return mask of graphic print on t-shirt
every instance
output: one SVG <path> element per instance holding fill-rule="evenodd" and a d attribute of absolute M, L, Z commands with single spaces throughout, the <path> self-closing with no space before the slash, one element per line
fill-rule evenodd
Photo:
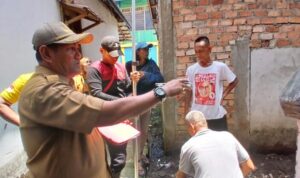
<path fill-rule="evenodd" d="M 215 104 L 216 92 L 216 74 L 214 73 L 210 73 L 206 74 L 195 74 L 195 102 L 196 104 L 207 105 L 213 105 Z"/>

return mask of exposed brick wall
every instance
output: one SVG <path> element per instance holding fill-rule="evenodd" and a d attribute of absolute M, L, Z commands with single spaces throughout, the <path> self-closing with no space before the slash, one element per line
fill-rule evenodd
<path fill-rule="evenodd" d="M 250 48 L 263 48 L 300 47 L 300 4 L 299 0 L 173 0 L 173 20 L 175 29 L 176 47 L 177 76 L 184 76 L 187 67 L 195 62 L 193 46 L 194 40 L 198 35 L 205 35 L 209 37 L 213 46 L 212 53 L 212 59 L 224 62 L 231 67 L 231 45 L 234 45 L 236 40 L 241 39 L 250 39 Z M 184 124 L 184 106 L 182 102 L 178 107 L 178 112 L 176 134 L 176 140 L 179 145 L 188 137 L 186 131 Z M 228 117 L 229 126 L 233 126 L 232 119 L 232 114 L 234 109 L 233 94 L 230 94 L 223 103 L 228 111 Z"/>

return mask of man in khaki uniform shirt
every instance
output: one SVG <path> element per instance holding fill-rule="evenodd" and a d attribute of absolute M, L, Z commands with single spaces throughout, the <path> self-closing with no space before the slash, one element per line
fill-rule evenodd
<path fill-rule="evenodd" d="M 35 73 L 25 86 L 21 95 L 19 103 L 20 125 L 20 130 L 24 147 L 28 157 L 27 164 L 29 171 L 26 176 L 32 178 L 107 178 L 111 177 L 105 158 L 105 152 L 103 140 L 96 127 L 108 125 L 120 122 L 127 118 L 131 118 L 145 111 L 163 99 L 167 96 L 174 96 L 180 94 L 187 86 L 185 85 L 186 79 L 179 79 L 170 81 L 165 85 L 143 95 L 125 98 L 113 101 L 106 101 L 75 91 L 69 84 L 69 80 L 80 71 L 80 62 L 81 57 L 79 44 L 85 44 L 91 42 L 93 37 L 90 33 L 76 34 L 61 22 L 57 23 L 49 23 L 45 24 L 34 33 L 32 40 L 38 62 Z"/>

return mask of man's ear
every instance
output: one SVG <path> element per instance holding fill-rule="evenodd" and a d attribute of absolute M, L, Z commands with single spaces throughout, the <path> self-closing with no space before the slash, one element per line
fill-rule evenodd
<path fill-rule="evenodd" d="M 50 63 L 52 62 L 52 58 L 50 53 L 51 53 L 47 47 L 46 45 L 41 45 L 43 46 L 40 46 L 38 50 L 39 50 L 40 55 L 43 61 Z"/>
<path fill-rule="evenodd" d="M 100 47 L 99 50 L 102 54 L 104 53 L 104 49 Z"/>

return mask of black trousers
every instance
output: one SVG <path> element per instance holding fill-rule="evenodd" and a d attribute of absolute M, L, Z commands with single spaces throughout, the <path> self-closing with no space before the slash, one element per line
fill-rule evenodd
<path fill-rule="evenodd" d="M 211 120 L 207 120 L 208 126 L 209 129 L 217 131 L 228 131 L 228 129 L 226 115 L 224 115 L 223 118 L 215 119 Z"/>
<path fill-rule="evenodd" d="M 110 156 L 111 161 L 110 168 L 113 174 L 119 174 L 125 166 L 126 165 L 126 161 L 127 151 L 126 152 L 127 143 L 121 145 L 117 145 L 112 143 L 108 141 L 106 141 L 106 143 L 108 147 L 108 149 Z"/>

